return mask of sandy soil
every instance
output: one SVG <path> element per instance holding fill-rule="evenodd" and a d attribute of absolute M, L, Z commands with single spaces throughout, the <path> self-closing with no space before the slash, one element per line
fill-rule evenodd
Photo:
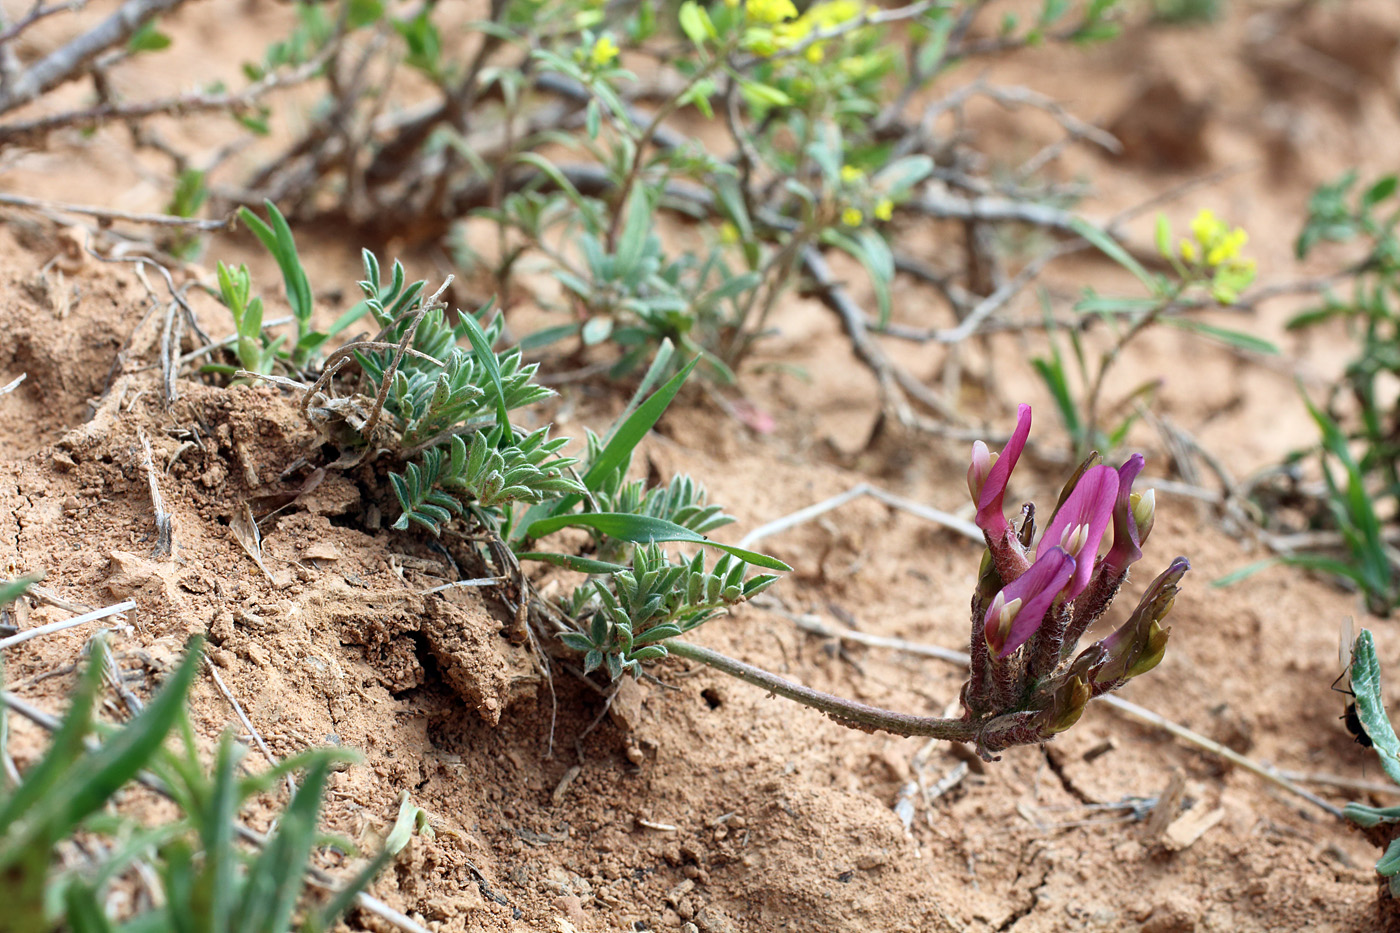
<path fill-rule="evenodd" d="M 231 530 L 246 502 L 260 515 L 300 485 L 279 475 L 311 442 L 292 399 L 269 388 L 220 389 L 185 380 L 167 407 L 154 363 L 164 319 L 129 266 L 82 257 L 72 235 L 10 213 L 0 231 L 0 384 L 29 375 L 0 405 L 0 571 L 44 570 L 48 589 L 77 604 L 138 601 L 136 624 L 113 642 L 137 689 L 150 689 L 191 633 L 208 633 L 212 660 L 277 757 L 331 741 L 362 751 L 365 763 L 335 776 L 326 819 L 331 830 L 372 842 L 406 790 L 433 815 L 436 839 L 418 839 L 372 892 L 440 930 L 727 931 L 1363 930 L 1376 928 L 1376 850 L 1344 824 L 1246 773 L 1098 705 L 1056 742 L 967 769 L 959 750 L 851 730 L 712 672 L 669 660 L 655 671 L 663 684 L 630 684 L 588 736 L 603 707 L 598 685 L 564 674 L 547 690 L 525 650 L 502 637 L 503 610 L 473 593 L 416 595 L 451 578 L 448 561 L 424 540 L 382 527 L 387 486 L 334 476 L 262 525 L 266 575 L 242 551 Z M 1126 156 L 1070 155 L 1063 172 L 1096 180 L 1090 214 L 1104 217 L 1193 178 L 1228 169 L 1224 178 L 1163 208 L 1180 224 L 1206 204 L 1248 227 L 1264 281 L 1301 276 L 1288 251 L 1310 189 L 1353 165 L 1379 172 L 1400 139 L 1396 75 L 1400 14 L 1391 3 L 1352 0 L 1289 19 L 1280 4 L 1236 2 L 1218 28 L 1139 31 L 1101 50 L 1042 49 L 997 65 L 993 77 L 1062 97 L 1081 116 L 1114 125 L 1129 144 Z M 1384 666 L 1400 671 L 1400 637 L 1330 583 L 1279 569 L 1218 590 L 1208 582 L 1261 556 L 1199 501 L 1162 494 L 1143 568 L 1187 554 L 1195 567 L 1171 617 L 1174 635 L 1164 663 L 1124 695 L 1257 759 L 1290 771 L 1383 779 L 1338 720 L 1336 634 L 1345 614 L 1375 630 Z M 829 313 L 807 298 L 786 301 L 762 361 L 804 368 L 808 381 L 767 366 L 745 374 L 744 393 L 777 418 L 773 434 L 749 433 L 696 392 L 666 417 L 645 453 L 661 477 L 691 471 L 740 519 L 727 538 L 867 480 L 948 511 L 964 507 L 966 442 L 876 430 L 878 393 Z M 817 687 L 907 711 L 938 712 L 956 700 L 963 672 L 933 659 L 837 644 L 798 630 L 788 616 L 804 613 L 880 635 L 961 648 L 979 551 L 961 538 L 866 499 L 763 544 L 796 568 L 767 602 L 709 624 L 699 640 Z M 1312 440 L 1292 378 L 1323 385 L 1346 350 L 1341 334 L 1283 335 L 1290 304 L 1278 301 L 1252 316 L 1220 311 L 1218 321 L 1280 340 L 1283 358 L 1249 359 L 1166 329 L 1132 348 L 1113 389 L 1161 377 L 1157 408 L 1240 477 Z M 1037 350 L 1035 338 L 1004 338 L 964 352 L 968 414 L 1004 431 L 1018 399 L 1036 404 L 1041 460 L 1021 467 L 1015 499 L 1046 498 L 1059 488 L 1053 409 L 1020 356 Z M 160 207 L 158 192 L 109 194 L 90 172 L 123 144 L 115 128 L 8 161 L 5 189 L 132 208 Z M 8 688 L 47 708 L 60 707 L 83 635 L 34 640 L 5 655 Z M 1164 791 L 1176 771 L 1185 776 L 1187 812 L 1215 822 L 1191 845 L 1175 851 L 1129 808 Z M 359 244 L 307 229 L 302 250 L 318 280 L 352 289 Z M 564 433 L 604 424 L 621 402 L 612 390 L 567 386 L 552 415 Z M 1051 128 L 987 110 L 977 120 L 1012 164 L 1046 141 Z M 140 457 L 149 439 L 175 529 L 175 556 L 155 560 L 151 499 Z M 1060 266 L 1047 281 L 1057 294 L 1131 288 L 1104 264 Z M 900 321 L 946 327 L 948 314 L 916 284 L 898 283 L 895 304 Z M 192 707 L 203 737 L 237 725 L 227 700 L 204 680 Z M 947 231 L 909 220 L 900 242 L 932 261 L 948 249 Z M 940 379 L 942 352 L 909 345 L 891 351 L 920 378 Z M 247 243 L 214 242 L 210 258 L 247 258 L 264 284 L 275 274 Z M 1149 476 L 1169 476 L 1159 438 L 1143 429 Z M 176 23 L 181 37 L 209 36 L 207 14 L 195 6 Z M 39 750 L 42 736 L 18 723 L 14 747 L 22 766 Z M 230 327 L 212 301 L 195 308 L 214 336 Z M 930 803 L 922 791 L 961 769 L 963 777 Z M 995 361 L 995 395 L 971 379 Z M 264 827 L 277 801 L 267 799 L 249 822 Z M 26 625 L 65 615 L 41 605 Z M 120 179 L 138 160 L 128 154 L 111 171 Z M 1130 229 L 1150 243 L 1150 214 Z M 1337 803 L 1353 794 L 1316 788 Z"/>

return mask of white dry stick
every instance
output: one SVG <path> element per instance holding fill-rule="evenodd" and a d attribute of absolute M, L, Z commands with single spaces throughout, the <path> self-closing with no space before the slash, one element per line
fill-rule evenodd
<path fill-rule="evenodd" d="M 263 738 L 247 716 L 241 705 L 223 681 L 212 661 L 206 655 L 203 661 L 217 687 L 235 713 L 242 725 L 249 733 L 267 761 L 275 767 L 279 764 L 278 760 L 268 747 Z M 289 772 L 284 776 L 290 793 L 295 794 L 297 785 Z"/>
<path fill-rule="evenodd" d="M 171 556 L 173 549 L 173 524 L 171 514 L 165 510 L 157 479 L 157 471 L 154 463 L 151 445 L 143 429 L 138 427 L 138 436 L 142 445 L 143 455 L 142 463 L 146 471 L 155 518 L 157 537 L 156 547 L 153 556 L 158 559 L 163 559 Z"/>
<path fill-rule="evenodd" d="M 129 0 L 109 17 L 26 68 L 0 92 L 0 113 L 4 113 L 29 102 L 61 83 L 82 76 L 88 62 L 103 52 L 126 41 L 147 21 L 182 4 L 186 0 Z"/>
<path fill-rule="evenodd" d="M 217 231 L 229 226 L 230 218 L 217 220 L 182 217 L 173 215 L 132 212 L 86 205 L 44 200 L 5 192 L 0 194 L 0 205 L 27 209 L 50 215 L 55 212 L 94 217 L 100 221 L 124 221 L 151 225 L 190 228 L 203 232 Z M 0 141 L 3 141 L 6 131 L 13 128 L 12 123 L 0 127 Z"/>
<path fill-rule="evenodd" d="M 762 539 L 805 523 L 863 496 L 870 496 L 885 504 L 950 529 L 979 543 L 984 540 L 982 531 L 971 522 L 954 515 L 899 496 L 867 483 L 862 483 L 843 493 L 767 523 L 751 531 L 740 540 L 738 547 L 748 549 Z"/>
<path fill-rule="evenodd" d="M 136 609 L 138 605 L 130 599 L 120 603 L 75 617 L 42 625 L 0 640 L 0 650 L 6 649 L 38 637 L 67 629 Z"/>
<path fill-rule="evenodd" d="M 1400 786 L 1374 781 L 1361 780 L 1334 774 L 1292 771 L 1279 769 L 1278 773 L 1283 777 L 1294 782 L 1306 784 L 1314 784 L 1347 790 L 1357 793 L 1366 793 L 1400 797 Z"/>
<path fill-rule="evenodd" d="M 433 594 L 458 588 L 494 586 L 509 582 L 510 577 L 498 576 L 492 577 L 475 578 L 460 580 L 419 591 L 415 594 L 420 596 Z"/>
<path fill-rule="evenodd" d="M 9 383 L 0 387 L 0 397 L 11 392 L 27 379 L 27 373 L 22 373 L 21 375 Z"/>

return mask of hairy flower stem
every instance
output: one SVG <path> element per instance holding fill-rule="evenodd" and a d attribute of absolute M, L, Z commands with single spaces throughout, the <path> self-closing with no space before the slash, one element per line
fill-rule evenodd
<path fill-rule="evenodd" d="M 926 736 L 954 742 L 975 742 L 983 723 L 917 716 L 874 707 L 814 690 L 706 648 L 675 639 L 668 639 L 663 643 L 671 654 L 700 662 L 773 693 L 819 710 L 844 725 L 867 730 L 881 730 L 905 736 Z"/>

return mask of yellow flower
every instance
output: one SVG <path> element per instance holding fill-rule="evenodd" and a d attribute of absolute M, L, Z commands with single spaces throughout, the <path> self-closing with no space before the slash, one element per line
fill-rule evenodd
<path fill-rule="evenodd" d="M 741 234 L 737 226 L 730 222 L 726 221 L 720 225 L 719 232 L 719 238 L 721 242 L 727 245 L 731 245 L 738 244 L 741 239 Z"/>
<path fill-rule="evenodd" d="M 854 19 L 862 14 L 865 5 L 855 0 L 831 0 L 813 5 L 803 17 L 812 20 L 821 30 L 829 30 Z"/>
<path fill-rule="evenodd" d="M 1208 209 L 1203 209 L 1191 223 L 1191 229 L 1195 242 L 1182 241 L 1182 256 L 1189 263 L 1196 263 L 1202 255 L 1205 265 L 1211 269 L 1224 265 L 1241 263 L 1240 252 L 1248 241 L 1248 235 L 1241 227 L 1231 228 Z"/>
<path fill-rule="evenodd" d="M 888 198 L 881 198 L 876 204 L 873 212 L 875 217 L 881 221 L 887 221 L 891 220 L 893 212 L 893 202 Z"/>
<path fill-rule="evenodd" d="M 594 45 L 589 57 L 591 64 L 595 67 L 605 67 L 617 58 L 620 50 L 610 36 L 605 35 L 598 38 Z"/>
<path fill-rule="evenodd" d="M 840 177 L 842 182 L 848 184 L 854 184 L 860 181 L 864 178 L 865 174 L 862 170 L 850 165 L 842 165 L 840 172 Z"/>
<path fill-rule="evenodd" d="M 1210 209 L 1202 209 L 1191 223 L 1191 230 L 1197 241 L 1203 244 L 1210 242 L 1224 234 L 1228 230 Z"/>
<path fill-rule="evenodd" d="M 748 19 L 771 25 L 798 17 L 797 9 L 791 0 L 748 0 L 745 8 Z"/>
<path fill-rule="evenodd" d="M 841 214 L 841 220 L 844 225 L 852 227 L 857 227 L 861 225 L 864 219 L 863 213 L 858 209 L 854 207 L 846 207 Z"/>

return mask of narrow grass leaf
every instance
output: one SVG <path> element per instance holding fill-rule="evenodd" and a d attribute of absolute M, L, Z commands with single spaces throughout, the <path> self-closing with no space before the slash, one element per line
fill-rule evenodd
<path fill-rule="evenodd" d="M 669 521 L 648 516 L 625 513 L 596 512 L 562 515 L 537 521 L 527 528 L 525 534 L 531 538 L 539 538 L 566 527 L 582 527 L 591 528 L 617 540 L 639 543 L 648 543 L 674 541 L 706 545 L 730 554 L 756 567 L 784 572 L 791 571 L 790 567 L 778 559 L 759 553 L 713 541 L 702 535 Z"/>
<path fill-rule="evenodd" d="M 86 884 L 78 882 L 69 885 L 65 892 L 65 923 L 73 933 L 111 933 L 115 929 L 106 916 L 102 907 L 98 902 L 95 892 Z"/>
<path fill-rule="evenodd" d="M 658 421 L 698 362 L 698 356 L 689 362 L 650 397 L 636 408 L 614 431 L 598 457 L 583 476 L 584 485 L 591 491 L 599 489 L 604 481 L 623 464 L 629 461 L 634 449 Z M 573 497 L 576 502 L 580 497 Z"/>
<path fill-rule="evenodd" d="M 466 330 L 467 336 L 496 393 L 496 415 L 503 432 L 503 439 L 508 444 L 512 439 L 510 430 L 506 397 L 498 359 L 490 344 L 490 340 L 473 314 L 463 313 L 460 319 Z"/>
<path fill-rule="evenodd" d="M 1213 339 L 1232 347 L 1265 355 L 1275 356 L 1280 354 L 1278 347 L 1270 341 L 1242 332 L 1209 324 L 1198 320 L 1174 317 L 1162 317 L 1161 322 L 1173 327 Z"/>
<path fill-rule="evenodd" d="M 550 552 L 523 552 L 515 554 L 518 560 L 530 560 L 544 562 L 579 572 L 591 574 L 610 574 L 627 570 L 627 566 L 573 555 Z"/>
<path fill-rule="evenodd" d="M 4 839 L 13 823 L 40 800 L 54 791 L 72 763 L 83 754 L 85 737 L 91 730 L 94 699 L 101 683 L 103 660 L 106 650 L 105 640 L 100 637 L 94 640 L 89 662 L 80 679 L 69 709 L 44 756 L 38 764 L 30 768 L 18 788 L 0 804 L 0 839 Z M 4 848 L 0 848 L 0 866 L 5 865 Z"/>
<path fill-rule="evenodd" d="M 1154 295 L 1158 288 L 1158 281 L 1130 254 L 1114 239 L 1106 232 L 1082 218 L 1076 217 L 1071 219 L 1070 226 L 1079 235 L 1101 252 L 1138 278 Z"/>
<path fill-rule="evenodd" d="M 233 927 L 236 933 L 285 933 L 304 884 L 304 872 L 313 846 L 317 840 L 316 826 L 327 776 L 330 769 L 330 760 L 322 757 L 307 769 L 302 784 L 281 817 L 277 830 L 250 870 L 239 912 Z"/>

